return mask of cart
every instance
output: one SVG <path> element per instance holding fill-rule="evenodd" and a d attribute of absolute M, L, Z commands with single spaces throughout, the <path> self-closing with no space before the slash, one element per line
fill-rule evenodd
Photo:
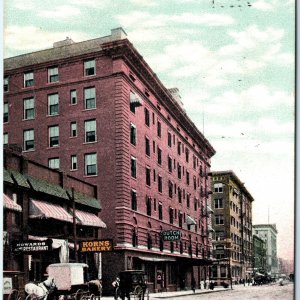
<path fill-rule="evenodd" d="M 118 289 L 119 289 L 118 293 L 120 296 L 122 300 L 124 300 L 126 296 L 128 300 L 132 294 L 135 300 L 144 300 L 144 299 L 148 300 L 149 298 L 149 291 L 148 291 L 145 277 L 145 272 L 141 270 L 131 270 L 129 271 L 124 271 L 119 273 L 120 282 L 119 285 Z"/>

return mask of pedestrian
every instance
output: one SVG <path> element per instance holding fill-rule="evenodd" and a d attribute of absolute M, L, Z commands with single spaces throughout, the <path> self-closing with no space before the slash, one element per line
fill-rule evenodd
<path fill-rule="evenodd" d="M 209 279 L 206 279 L 205 284 L 206 284 L 206 288 L 209 289 Z"/>
<path fill-rule="evenodd" d="M 120 282 L 120 278 L 117 276 L 115 280 L 112 282 L 112 286 L 114 287 L 114 299 L 117 300 L 119 295 L 119 288 Z"/>
<path fill-rule="evenodd" d="M 205 290 L 207 285 L 206 280 L 204 280 L 204 288 Z"/>
<path fill-rule="evenodd" d="M 194 294 L 195 292 L 196 284 L 195 279 L 196 278 L 192 277 L 191 284 L 191 288 L 193 291 Z"/>

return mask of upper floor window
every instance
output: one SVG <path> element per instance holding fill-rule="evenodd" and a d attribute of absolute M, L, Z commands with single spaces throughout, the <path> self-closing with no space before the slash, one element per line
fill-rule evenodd
<path fill-rule="evenodd" d="M 215 215 L 215 223 L 218 225 L 223 225 L 224 223 L 224 215 Z"/>
<path fill-rule="evenodd" d="M 131 123 L 130 128 L 130 142 L 132 145 L 136 145 L 136 127 L 135 125 Z"/>
<path fill-rule="evenodd" d="M 58 68 L 59 67 L 50 67 L 52 68 L 48 68 L 48 82 L 50 83 L 59 81 Z"/>
<path fill-rule="evenodd" d="M 160 175 L 158 175 L 158 190 L 161 194 L 162 192 L 162 176 Z"/>
<path fill-rule="evenodd" d="M 93 59 L 91 60 L 85 61 L 84 64 L 84 71 L 85 76 L 89 76 L 97 74 L 96 73 L 95 64 L 95 60 Z"/>
<path fill-rule="evenodd" d="M 59 97 L 57 93 L 55 94 L 48 95 L 48 115 L 58 115 L 59 111 Z"/>
<path fill-rule="evenodd" d="M 179 141 L 177 141 L 177 151 L 178 155 L 181 155 L 181 142 Z"/>
<path fill-rule="evenodd" d="M 77 91 L 75 90 L 71 90 L 70 93 L 70 101 L 71 105 L 73 105 L 77 104 Z"/>
<path fill-rule="evenodd" d="M 187 147 L 185 150 L 186 160 L 186 162 L 189 162 L 189 150 Z"/>
<path fill-rule="evenodd" d="M 131 206 L 132 210 L 136 211 L 137 209 L 137 195 L 136 190 L 131 190 Z"/>
<path fill-rule="evenodd" d="M 168 132 L 168 146 L 171 147 L 172 145 L 172 136 L 170 132 Z"/>
<path fill-rule="evenodd" d="M 91 88 L 86 88 L 84 89 L 85 105 L 85 109 L 92 109 L 96 108 L 96 102 L 95 87 L 89 87 Z"/>
<path fill-rule="evenodd" d="M 187 208 L 191 207 L 190 206 L 190 194 L 187 194 L 186 196 L 187 204 Z"/>
<path fill-rule="evenodd" d="M 163 215 L 162 204 L 163 203 L 159 202 L 158 207 L 159 220 L 162 220 L 163 219 Z"/>
<path fill-rule="evenodd" d="M 158 160 L 158 164 L 161 165 L 162 163 L 162 151 L 158 146 L 157 151 L 158 158 L 157 156 Z"/>
<path fill-rule="evenodd" d="M 87 120 L 89 121 L 85 121 L 85 141 L 86 143 L 95 142 L 96 140 L 96 120 Z"/>
<path fill-rule="evenodd" d="M 150 142 L 148 138 L 146 136 L 145 139 L 145 152 L 147 156 L 150 156 Z"/>
<path fill-rule="evenodd" d="M 77 155 L 71 155 L 71 170 L 77 170 Z"/>
<path fill-rule="evenodd" d="M 169 223 L 172 224 L 173 224 L 174 220 L 173 208 L 169 208 Z"/>
<path fill-rule="evenodd" d="M 4 133 L 3 136 L 3 145 L 7 145 L 8 143 L 8 133 Z"/>
<path fill-rule="evenodd" d="M 223 203 L 223 199 L 221 198 L 219 199 L 215 199 L 214 202 L 215 205 L 213 206 L 217 209 L 222 208 L 224 208 Z"/>
<path fill-rule="evenodd" d="M 34 135 L 34 129 L 30 129 L 28 130 L 24 130 L 23 136 L 24 142 L 24 151 L 33 150 L 34 150 L 35 146 Z"/>
<path fill-rule="evenodd" d="M 134 178 L 138 177 L 137 176 L 137 165 L 136 158 L 132 156 L 131 157 L 131 176 Z"/>
<path fill-rule="evenodd" d="M 49 158 L 48 161 L 48 167 L 54 169 L 59 169 L 60 167 L 60 159 L 58 158 Z"/>
<path fill-rule="evenodd" d="M 71 133 L 70 131 L 71 137 L 76 137 L 77 135 L 77 122 L 75 121 L 73 122 L 71 122 L 71 129 L 70 127 Z"/>
<path fill-rule="evenodd" d="M 3 88 L 4 92 L 8 92 L 9 90 L 9 77 L 4 77 Z"/>
<path fill-rule="evenodd" d="M 59 146 L 59 126 L 52 126 L 50 127 L 49 128 L 49 146 L 51 147 L 55 147 Z"/>
<path fill-rule="evenodd" d="M 173 184 L 169 179 L 168 186 L 168 193 L 170 198 L 174 197 L 173 196 Z"/>
<path fill-rule="evenodd" d="M 149 197 L 148 196 L 146 201 L 147 211 L 147 215 L 150 216 L 151 216 L 152 212 L 152 199 Z"/>
<path fill-rule="evenodd" d="M 97 154 L 95 153 L 85 154 L 85 175 L 89 176 L 96 175 L 97 175 Z"/>
<path fill-rule="evenodd" d="M 150 124 L 150 113 L 148 109 L 146 107 L 144 111 L 145 117 L 145 123 L 149 128 Z"/>
<path fill-rule="evenodd" d="M 160 121 L 157 121 L 157 136 L 160 137 L 161 137 L 161 125 Z"/>
<path fill-rule="evenodd" d="M 181 179 L 182 172 L 181 169 L 182 168 L 180 164 L 178 162 L 177 167 L 177 171 L 178 179 Z"/>
<path fill-rule="evenodd" d="M 196 158 L 194 154 L 193 157 L 193 168 L 196 169 Z"/>
<path fill-rule="evenodd" d="M 146 167 L 146 185 L 150 186 L 151 184 L 151 169 L 148 167 Z"/>
<path fill-rule="evenodd" d="M 34 119 L 35 117 L 35 111 L 34 98 L 30 98 L 28 99 L 24 99 L 24 119 L 26 120 L 30 119 Z"/>
<path fill-rule="evenodd" d="M 168 171 L 171 172 L 172 172 L 172 159 L 169 155 L 168 157 Z"/>
<path fill-rule="evenodd" d="M 214 192 L 217 193 L 223 193 L 223 184 L 221 183 L 215 183 L 214 186 Z"/>
<path fill-rule="evenodd" d="M 27 72 L 25 73 L 24 74 L 24 87 L 29 87 L 34 85 L 34 76 L 33 72 Z"/>
<path fill-rule="evenodd" d="M 8 103 L 4 103 L 3 108 L 3 122 L 6 123 L 9 121 L 9 105 Z"/>
<path fill-rule="evenodd" d="M 190 183 L 190 175 L 188 171 L 186 171 L 186 184 L 189 185 Z"/>

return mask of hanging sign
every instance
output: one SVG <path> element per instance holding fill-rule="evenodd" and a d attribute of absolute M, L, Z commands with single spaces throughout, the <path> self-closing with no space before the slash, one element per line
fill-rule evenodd
<path fill-rule="evenodd" d="M 180 240 L 181 236 L 181 232 L 178 230 L 164 230 L 166 231 L 161 231 L 161 236 L 163 241 L 173 241 Z"/>
<path fill-rule="evenodd" d="M 110 239 L 106 239 L 104 240 L 85 241 L 83 241 L 79 242 L 79 251 L 82 252 L 105 252 L 112 251 L 113 249 L 113 241 Z"/>
<path fill-rule="evenodd" d="M 42 241 L 34 240 L 14 241 L 12 241 L 12 251 L 16 253 L 26 253 L 43 252 L 52 251 L 52 240 L 50 239 L 49 239 Z"/>

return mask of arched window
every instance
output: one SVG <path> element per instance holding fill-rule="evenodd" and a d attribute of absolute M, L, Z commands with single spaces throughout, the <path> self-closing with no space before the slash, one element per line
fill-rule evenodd
<path fill-rule="evenodd" d="M 132 231 L 132 243 L 133 247 L 137 247 L 138 245 L 138 236 L 136 228 L 135 227 Z"/>

